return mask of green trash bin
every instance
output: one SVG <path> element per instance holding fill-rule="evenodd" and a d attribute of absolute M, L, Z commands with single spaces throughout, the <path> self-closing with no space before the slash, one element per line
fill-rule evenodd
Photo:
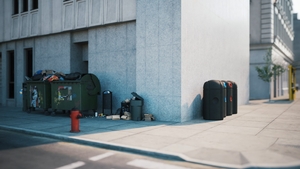
<path fill-rule="evenodd" d="M 82 74 L 80 78 L 75 80 L 74 80 L 55 81 L 51 82 L 52 103 L 51 101 L 53 112 L 53 114 L 55 114 L 57 110 L 69 111 L 75 108 L 80 111 L 94 110 L 92 111 L 96 112 L 97 108 L 97 105 L 98 95 L 100 95 L 101 88 L 99 79 L 93 74 Z"/>
<path fill-rule="evenodd" d="M 26 81 L 25 85 L 24 83 L 23 85 L 23 89 L 26 85 L 26 90 L 23 91 L 25 99 L 26 106 L 28 113 L 29 113 L 34 110 L 39 109 L 43 109 L 45 114 L 49 113 L 48 112 L 48 109 L 51 108 L 51 87 L 49 82 L 47 81 Z M 36 98 L 34 95 L 34 90 L 36 90 Z"/>
<path fill-rule="evenodd" d="M 135 121 L 139 121 L 142 120 L 142 107 L 144 103 L 144 99 L 136 93 L 134 92 L 130 93 L 135 97 L 135 99 L 130 101 L 130 105 L 131 119 Z"/>

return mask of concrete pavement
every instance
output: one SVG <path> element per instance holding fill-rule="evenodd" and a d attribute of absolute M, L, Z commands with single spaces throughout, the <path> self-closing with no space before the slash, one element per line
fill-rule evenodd
<path fill-rule="evenodd" d="M 88 117 L 80 119 L 80 133 L 70 133 L 70 118 L 65 115 L 46 116 L 41 112 L 36 111 L 30 114 L 22 112 L 21 108 L 16 108 L 0 107 L 0 129 L 10 130 L 59 139 L 112 149 L 152 155 L 160 157 L 183 160 L 196 163 L 219 167 L 230 168 L 300 168 L 300 92 L 298 92 L 296 100 L 292 102 L 285 100 L 277 100 L 271 103 L 266 100 L 249 101 L 251 102 L 247 105 L 238 106 L 238 114 L 226 117 L 223 121 L 212 121 L 199 119 L 181 123 L 154 121 L 149 122 L 143 121 L 107 120 L 103 118 Z"/>

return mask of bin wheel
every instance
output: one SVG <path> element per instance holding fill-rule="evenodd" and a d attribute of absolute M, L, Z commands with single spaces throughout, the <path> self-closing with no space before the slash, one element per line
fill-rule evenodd
<path fill-rule="evenodd" d="M 55 110 L 54 112 L 53 110 L 51 113 L 51 116 L 55 116 L 56 114 Z"/>

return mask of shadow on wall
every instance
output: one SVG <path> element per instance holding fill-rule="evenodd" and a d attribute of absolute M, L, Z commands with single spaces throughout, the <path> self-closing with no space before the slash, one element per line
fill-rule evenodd
<path fill-rule="evenodd" d="M 187 121 L 195 119 L 199 119 L 202 118 L 202 101 L 204 101 L 200 98 L 202 98 L 200 94 L 197 94 L 190 106 L 186 102 L 182 107 L 182 112 L 185 112 L 182 114 L 181 121 L 182 122 Z"/>

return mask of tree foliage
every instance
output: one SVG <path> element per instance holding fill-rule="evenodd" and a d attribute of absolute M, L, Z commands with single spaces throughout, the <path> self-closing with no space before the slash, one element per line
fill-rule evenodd
<path fill-rule="evenodd" d="M 280 76 L 283 72 L 284 74 L 285 70 L 283 66 L 279 64 L 274 63 L 272 60 L 272 52 L 271 48 L 270 48 L 267 53 L 267 54 L 264 59 L 265 61 L 265 63 L 263 67 L 256 66 L 256 70 L 258 73 L 258 77 L 262 80 L 266 82 L 271 82 L 273 77 Z"/>

